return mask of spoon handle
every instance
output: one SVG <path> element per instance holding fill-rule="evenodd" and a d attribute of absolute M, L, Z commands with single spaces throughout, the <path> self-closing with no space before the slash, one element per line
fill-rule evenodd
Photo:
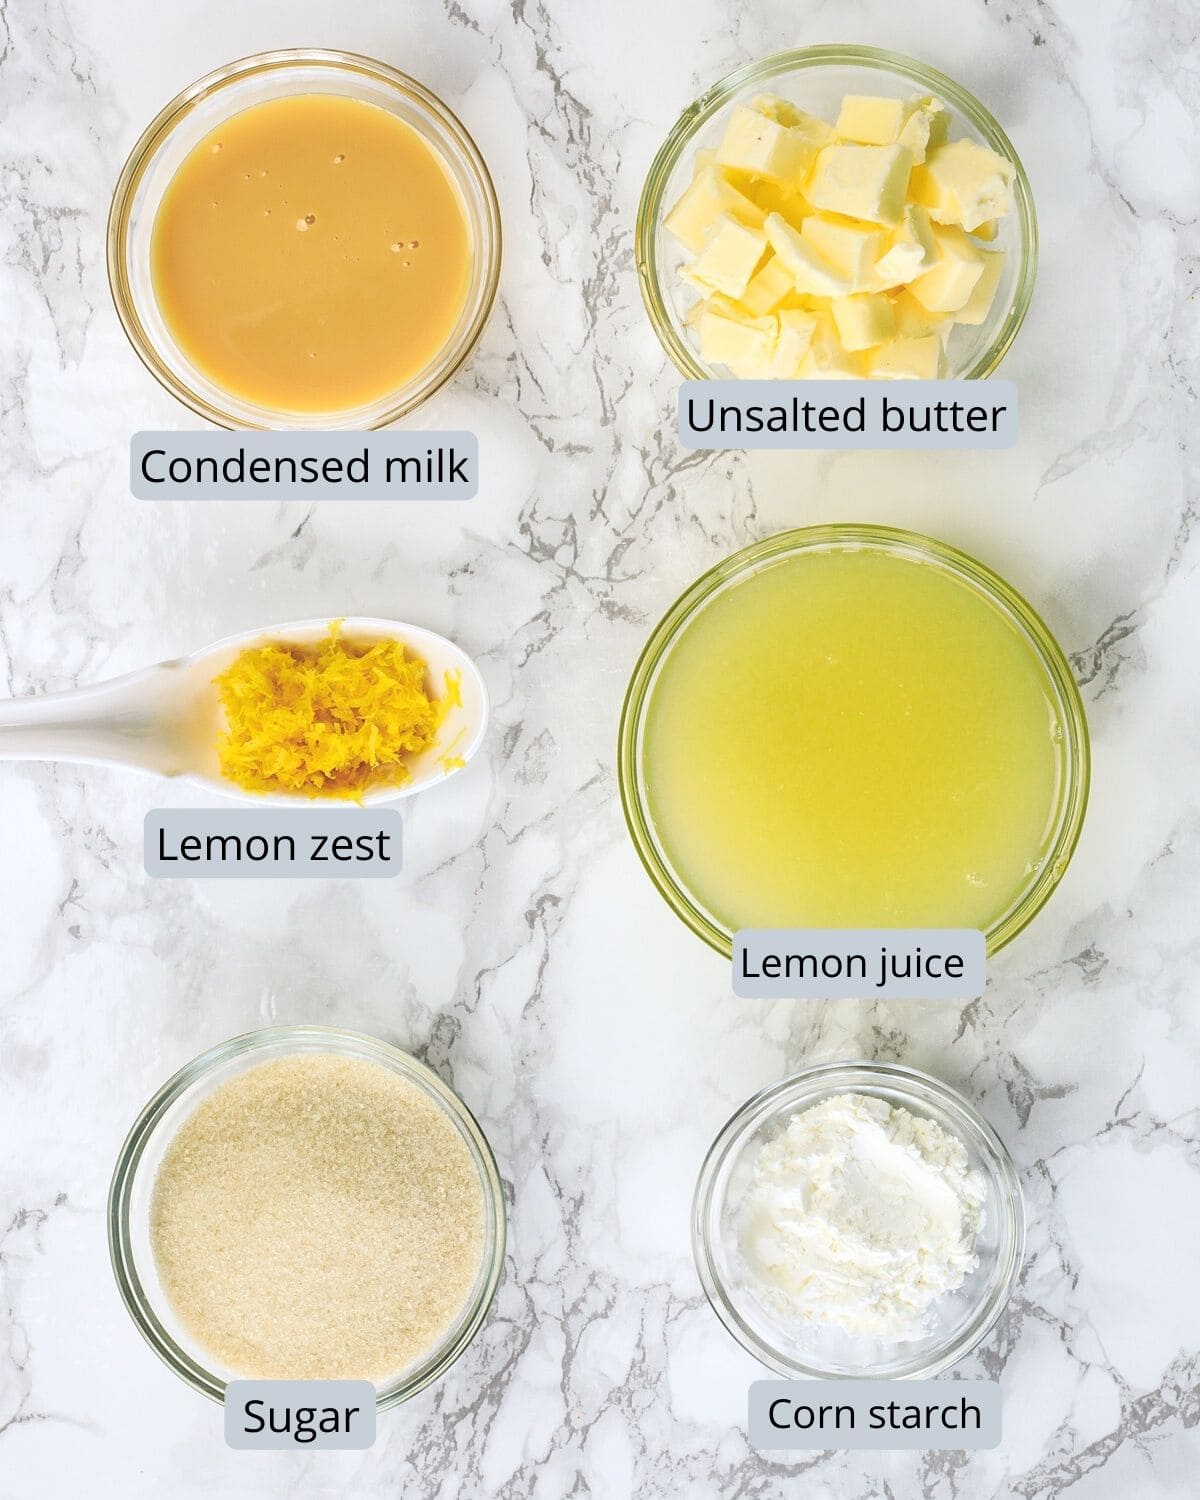
<path fill-rule="evenodd" d="M 0 701 L 0 760 L 53 760 L 80 763 L 124 764 L 165 771 L 172 759 L 170 726 L 162 711 L 162 668 L 156 666 L 88 687 Z"/>

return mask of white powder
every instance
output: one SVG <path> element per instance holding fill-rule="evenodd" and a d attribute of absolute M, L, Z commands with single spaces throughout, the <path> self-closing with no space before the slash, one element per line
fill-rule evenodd
<path fill-rule="evenodd" d="M 830 1325 L 849 1333 L 898 1342 L 927 1332 L 930 1309 L 937 1299 L 959 1287 L 979 1262 L 974 1247 L 984 1221 L 985 1183 L 970 1166 L 965 1145 L 941 1126 L 872 1096 L 848 1094 L 832 1097 L 792 1116 L 783 1132 L 761 1148 L 738 1220 L 740 1248 L 759 1300 L 775 1315 L 793 1323 Z"/>

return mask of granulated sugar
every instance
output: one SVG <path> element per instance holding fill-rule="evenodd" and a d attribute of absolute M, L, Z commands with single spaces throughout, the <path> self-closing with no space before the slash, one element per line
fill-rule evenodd
<path fill-rule="evenodd" d="M 381 1383 L 427 1354 L 463 1309 L 479 1271 L 484 1241 L 484 1198 L 479 1176 L 462 1136 L 440 1107 L 414 1085 L 376 1062 L 328 1054 L 302 1054 L 256 1065 L 222 1084 L 197 1107 L 170 1144 L 158 1172 L 151 1205 L 152 1248 L 167 1298 L 187 1332 L 230 1372 L 245 1378 L 364 1378 Z"/>

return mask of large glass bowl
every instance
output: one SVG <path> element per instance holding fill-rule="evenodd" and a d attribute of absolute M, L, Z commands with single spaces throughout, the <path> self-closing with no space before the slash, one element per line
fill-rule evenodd
<path fill-rule="evenodd" d="M 1004 268 L 989 315 L 979 327 L 955 327 L 948 345 L 948 378 L 982 378 L 994 372 L 1014 340 L 1030 305 L 1037 268 L 1038 246 L 1036 217 L 1029 179 L 1011 141 L 993 116 L 971 93 L 945 75 L 911 58 L 869 47 L 833 45 L 782 52 L 743 67 L 718 82 L 683 112 L 653 161 L 643 191 L 636 223 L 636 261 L 644 302 L 655 331 L 675 366 L 689 379 L 729 378 L 729 370 L 706 365 L 684 318 L 695 295 L 678 273 L 688 254 L 663 226 L 664 218 L 690 181 L 695 152 L 718 145 L 732 106 L 760 92 L 772 92 L 831 122 L 845 93 L 857 93 L 904 97 L 931 93 L 942 99 L 950 113 L 950 139 L 966 138 L 989 147 L 1012 163 L 1015 171 L 1013 212 L 1001 223 L 996 241 L 987 248 L 1006 251 Z"/>
<path fill-rule="evenodd" d="M 484 1240 L 475 1284 L 460 1314 L 425 1358 L 376 1389 L 379 1411 L 409 1399 L 445 1373 L 463 1353 L 480 1328 L 495 1293 L 503 1265 L 507 1220 L 503 1190 L 491 1148 L 467 1106 L 432 1070 L 408 1054 L 374 1037 L 323 1026 L 282 1026 L 252 1032 L 227 1041 L 197 1057 L 167 1081 L 141 1112 L 122 1148 L 111 1185 L 108 1204 L 108 1240 L 118 1288 L 137 1329 L 173 1372 L 202 1394 L 219 1401 L 235 1371 L 219 1369 L 175 1317 L 158 1276 L 151 1243 L 150 1206 L 157 1171 L 178 1129 L 203 1099 L 236 1074 L 266 1062 L 305 1053 L 333 1053 L 377 1063 L 404 1078 L 436 1104 L 461 1135 L 478 1173 L 484 1213 Z"/>
<path fill-rule="evenodd" d="M 749 1099 L 718 1134 L 703 1164 L 694 1199 L 691 1237 L 699 1275 L 710 1304 L 732 1336 L 765 1365 L 783 1376 L 823 1378 L 930 1378 L 961 1360 L 988 1334 L 1013 1293 L 1023 1259 L 1025 1222 L 1021 1189 L 1011 1157 L 1000 1139 L 966 1099 L 943 1083 L 913 1068 L 860 1060 L 809 1067 Z M 760 1148 L 784 1129 L 790 1116 L 833 1096 L 850 1093 L 866 1094 L 935 1122 L 966 1145 L 970 1167 L 982 1175 L 986 1188 L 983 1225 L 975 1248 L 980 1263 L 959 1288 L 933 1304 L 929 1333 L 898 1345 L 856 1336 L 822 1326 L 787 1327 L 756 1298 L 738 1246 L 737 1209 Z"/>
<path fill-rule="evenodd" d="M 912 532 L 867 524 L 835 524 L 786 531 L 746 548 L 713 567 L 680 596 L 656 626 L 634 669 L 623 707 L 618 742 L 618 779 L 626 820 L 638 854 L 659 892 L 688 926 L 725 957 L 732 955 L 734 933 L 692 890 L 686 872 L 675 866 L 656 828 L 649 801 L 645 765 L 645 731 L 656 683 L 672 648 L 695 618 L 715 597 L 763 569 L 811 550 L 882 550 L 946 570 L 1007 616 L 1041 664 L 1063 734 L 1056 747 L 1058 757 L 1057 800 L 1041 856 L 1031 866 L 1025 883 L 985 934 L 988 952 L 993 954 L 1018 934 L 1040 910 L 1064 874 L 1078 840 L 1087 803 L 1090 774 L 1089 736 L 1082 703 L 1069 664 L 1047 626 L 1016 590 L 980 562 L 938 540 Z"/>
<path fill-rule="evenodd" d="M 177 95 L 151 122 L 131 152 L 116 185 L 108 225 L 108 274 L 117 313 L 136 354 L 163 386 L 197 414 L 225 428 L 363 430 L 383 427 L 413 412 L 456 374 L 479 339 L 494 303 L 501 262 L 501 228 L 497 197 L 486 165 L 470 134 L 444 103 L 415 80 L 380 62 L 351 53 L 322 50 L 282 50 L 247 57 L 214 71 Z M 229 117 L 264 101 L 315 93 L 344 95 L 386 109 L 407 123 L 437 155 L 458 193 L 467 220 L 473 252 L 469 289 L 459 321 L 434 361 L 403 385 L 368 404 L 330 412 L 291 412 L 258 406 L 221 388 L 186 358 L 171 335 L 156 301 L 151 268 L 151 235 L 161 197 L 186 156 L 203 137 Z"/>

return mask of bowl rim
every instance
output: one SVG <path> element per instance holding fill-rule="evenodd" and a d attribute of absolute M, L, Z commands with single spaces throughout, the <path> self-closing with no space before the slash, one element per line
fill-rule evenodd
<path fill-rule="evenodd" d="M 503 231 L 495 184 L 477 143 L 454 111 L 434 92 L 409 75 L 371 56 L 338 49 L 295 48 L 270 50 L 244 56 L 211 71 L 179 91 L 149 122 L 128 154 L 115 185 L 107 221 L 106 260 L 110 292 L 120 324 L 135 354 L 164 389 L 197 415 L 226 430 L 273 430 L 276 421 L 288 430 L 331 429 L 358 413 L 369 414 L 346 430 L 376 430 L 393 424 L 427 403 L 456 376 L 477 345 L 495 306 L 503 257 Z M 128 271 L 128 245 L 134 200 L 155 154 L 194 107 L 228 87 L 254 76 L 320 66 L 367 77 L 410 99 L 438 119 L 452 139 L 462 167 L 478 189 L 484 233 L 477 252 L 483 259 L 483 276 L 478 306 L 456 342 L 445 347 L 426 370 L 437 369 L 436 379 L 425 388 L 420 384 L 423 372 L 396 391 L 360 407 L 308 413 L 273 411 L 246 401 L 244 413 L 229 409 L 239 399 L 227 392 L 224 406 L 213 402 L 177 374 L 158 355 L 144 325 Z M 259 413 L 261 421 L 249 420 L 247 412 Z M 435 144 L 439 156 L 446 154 Z"/>
<path fill-rule="evenodd" d="M 240 1034 L 201 1052 L 168 1078 L 139 1113 L 118 1154 L 107 1199 L 107 1236 L 110 1259 L 120 1296 L 138 1332 L 164 1363 L 193 1389 L 215 1401 L 223 1401 L 227 1383 L 184 1350 L 163 1325 L 144 1290 L 131 1240 L 130 1202 L 144 1154 L 165 1114 L 192 1088 L 232 1061 L 271 1048 L 294 1043 L 296 1053 L 327 1051 L 366 1058 L 403 1075 L 434 1098 L 467 1137 L 480 1178 L 481 1193 L 485 1201 L 485 1241 L 481 1257 L 482 1273 L 466 1312 L 449 1339 L 413 1369 L 377 1388 L 376 1410 L 383 1411 L 411 1398 L 443 1375 L 457 1361 L 477 1334 L 492 1304 L 503 1269 L 507 1237 L 507 1212 L 504 1188 L 490 1143 L 465 1101 L 433 1069 L 409 1053 L 377 1037 L 352 1030 L 321 1025 L 277 1025 Z"/>
<path fill-rule="evenodd" d="M 856 67 L 899 75 L 952 103 L 997 152 L 1014 166 L 1014 204 L 1019 232 L 1020 261 L 1010 307 L 990 343 L 968 368 L 953 378 L 981 379 L 995 372 L 1017 336 L 1031 303 L 1038 266 L 1038 226 L 1031 185 L 1024 165 L 1007 133 L 978 98 L 943 72 L 905 54 L 854 44 L 826 44 L 780 51 L 739 67 L 718 80 L 680 114 L 651 163 L 639 202 L 635 230 L 635 261 L 645 309 L 660 343 L 683 377 L 693 380 L 727 378 L 701 362 L 680 331 L 663 290 L 663 275 L 659 262 L 659 236 L 666 188 L 675 166 L 704 124 L 745 90 L 785 74 L 825 67 Z"/>
<path fill-rule="evenodd" d="M 756 1092 L 735 1111 L 717 1133 L 701 1167 L 692 1201 L 691 1232 L 693 1255 L 705 1296 L 721 1323 L 743 1348 L 767 1367 L 783 1376 L 825 1379 L 864 1378 L 929 1379 L 954 1365 L 975 1349 L 997 1323 L 1014 1292 L 1024 1260 L 1027 1223 L 1023 1191 L 1012 1155 L 996 1131 L 961 1092 L 928 1072 L 906 1065 L 862 1058 L 811 1064 Z M 807 1107 L 840 1093 L 869 1091 L 873 1085 L 900 1096 L 900 1106 L 928 1118 L 931 1114 L 929 1095 L 963 1139 L 962 1125 L 994 1182 L 1001 1220 L 996 1271 L 987 1294 L 962 1332 L 931 1352 L 883 1375 L 868 1368 L 853 1374 L 790 1358 L 758 1335 L 741 1317 L 715 1268 L 710 1233 L 715 1212 L 720 1210 L 714 1193 L 724 1163 L 772 1113 L 778 1114 L 794 1100 Z"/>
<path fill-rule="evenodd" d="M 1090 738 L 1084 706 L 1067 657 L 1043 619 L 1017 589 L 972 555 L 924 533 L 868 523 L 839 522 L 784 530 L 734 552 L 705 571 L 679 595 L 656 624 L 635 664 L 623 702 L 618 731 L 617 767 L 620 796 L 626 824 L 639 857 L 657 890 L 687 926 L 725 958 L 732 958 L 734 934 L 719 926 L 674 876 L 660 851 L 640 769 L 640 734 L 658 668 L 688 623 L 721 588 L 753 573 L 760 565 L 811 550 L 868 549 L 905 553 L 943 566 L 1015 620 L 1026 636 L 1060 702 L 1064 733 L 1063 772 L 1057 832 L 1035 880 L 985 935 L 989 957 L 1011 942 L 1038 914 L 1065 873 L 1078 843 L 1089 799 L 1091 772 Z"/>

